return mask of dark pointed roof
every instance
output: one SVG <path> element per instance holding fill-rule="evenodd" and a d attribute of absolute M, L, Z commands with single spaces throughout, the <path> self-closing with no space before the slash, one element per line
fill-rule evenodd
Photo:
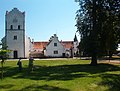
<path fill-rule="evenodd" d="M 77 38 L 76 34 L 75 33 L 74 42 L 78 41 Z"/>

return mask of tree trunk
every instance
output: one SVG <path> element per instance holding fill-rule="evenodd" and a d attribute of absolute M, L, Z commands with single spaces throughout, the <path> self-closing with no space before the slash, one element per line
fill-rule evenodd
<path fill-rule="evenodd" d="M 91 61 L 91 65 L 96 66 L 97 64 L 97 56 L 98 55 L 94 54 L 93 53 Z"/>
<path fill-rule="evenodd" d="M 112 51 L 109 51 L 109 60 L 113 59 L 112 58 L 112 53 L 113 55 Z"/>
<path fill-rule="evenodd" d="M 96 22 L 96 0 L 93 0 L 93 8 L 92 12 L 93 20 L 93 24 L 92 37 L 92 42 L 93 40 L 92 47 L 93 47 L 92 50 L 92 54 L 91 65 L 97 65 L 97 29 L 96 25 L 97 27 Z"/>

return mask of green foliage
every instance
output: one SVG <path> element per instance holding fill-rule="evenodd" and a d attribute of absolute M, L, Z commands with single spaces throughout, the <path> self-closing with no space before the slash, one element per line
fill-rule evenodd
<path fill-rule="evenodd" d="M 2 60 L 1 63 L 1 79 L 3 79 L 3 74 L 4 72 L 3 71 L 4 67 L 5 59 L 9 58 L 8 57 L 7 53 L 11 51 L 7 50 L 2 50 L 1 48 L 0 53 L 0 59 Z"/>
<path fill-rule="evenodd" d="M 77 12 L 76 18 L 77 24 L 76 23 L 77 31 L 80 33 L 81 37 L 81 42 L 79 46 L 81 52 L 82 50 L 87 56 L 91 56 L 95 58 L 95 57 L 100 56 L 109 55 L 111 57 L 114 52 L 116 51 L 118 42 L 120 41 L 120 0 L 78 0 L 80 8 L 79 9 Z"/>
<path fill-rule="evenodd" d="M 7 59 L 9 56 L 6 54 L 12 51 L 8 50 L 2 50 L 1 48 L 0 52 L 0 56 L 4 59 Z"/>

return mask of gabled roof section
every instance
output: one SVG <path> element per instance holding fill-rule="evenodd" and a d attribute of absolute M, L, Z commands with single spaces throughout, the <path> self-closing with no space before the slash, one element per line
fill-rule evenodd
<path fill-rule="evenodd" d="M 43 50 L 45 48 L 51 43 L 54 38 L 56 38 L 56 39 L 65 49 L 69 49 L 73 48 L 73 42 L 75 41 L 59 41 L 57 35 L 56 34 L 53 36 L 51 36 L 49 41 L 41 42 L 42 41 L 38 42 L 35 42 L 33 43 L 34 47 L 34 49 L 39 49 Z"/>
<path fill-rule="evenodd" d="M 47 45 L 46 44 L 46 48 L 54 39 L 57 39 L 59 43 L 59 41 L 57 35 L 55 33 L 54 36 L 51 36 Z"/>
<path fill-rule="evenodd" d="M 14 8 L 10 11 L 6 11 L 6 15 L 13 13 L 17 13 L 20 14 L 25 15 L 25 12 L 22 12 L 17 9 L 18 8 Z"/>

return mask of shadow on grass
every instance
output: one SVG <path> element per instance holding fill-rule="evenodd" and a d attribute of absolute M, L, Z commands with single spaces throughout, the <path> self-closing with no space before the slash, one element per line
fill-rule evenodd
<path fill-rule="evenodd" d="M 72 65 L 65 65 L 49 66 L 43 66 L 35 65 L 35 68 L 33 72 L 29 73 L 28 74 L 28 70 L 29 69 L 25 68 L 24 67 L 22 72 L 18 72 L 18 68 L 16 67 L 7 67 L 5 68 L 4 77 L 11 77 L 15 79 L 24 78 L 24 79 L 39 80 L 44 80 L 48 81 L 53 80 L 60 80 L 65 81 L 74 79 L 82 77 L 94 77 L 94 74 L 96 74 L 103 79 L 101 83 L 98 84 L 101 85 L 105 85 L 109 86 L 109 90 L 107 91 L 118 91 L 120 88 L 119 83 L 120 85 L 120 77 L 119 73 L 118 75 L 116 74 L 110 73 L 108 72 L 116 71 L 120 71 L 120 67 L 118 66 L 113 65 L 109 64 L 99 64 L 96 66 L 91 66 L 87 64 L 76 64 Z M 54 87 L 46 85 L 42 86 L 33 85 L 26 87 L 21 90 L 24 91 L 30 89 L 28 88 L 39 89 L 37 88 L 45 90 L 48 89 L 48 91 L 68 91 L 68 90 L 56 87 Z M 89 75 L 90 74 L 92 75 Z"/>
<path fill-rule="evenodd" d="M 55 87 L 55 86 L 43 85 L 43 86 L 40 86 L 36 84 L 32 84 L 33 85 L 27 86 L 28 87 L 22 88 L 23 89 L 17 90 L 17 91 L 71 91 L 67 89 L 59 88 L 59 87 Z M 13 91 L 13 90 L 12 91 Z M 16 90 L 15 90 L 16 91 Z"/>
<path fill-rule="evenodd" d="M 6 85 L 0 85 L 0 89 L 6 89 L 11 88 L 15 85 L 8 84 L 4 84 Z"/>
<path fill-rule="evenodd" d="M 12 77 L 16 79 L 17 78 L 22 78 L 36 80 L 70 80 L 81 77 L 87 77 L 89 73 L 90 74 L 95 74 L 113 71 L 120 71 L 120 67 L 114 65 L 108 64 L 100 64 L 97 66 L 91 66 L 87 64 L 76 64 L 72 65 L 65 65 L 49 66 L 42 66 L 36 65 L 34 71 L 30 73 L 28 73 L 28 69 L 27 68 L 23 68 L 23 71 L 21 72 L 19 72 L 17 67 L 10 67 L 12 68 L 7 67 L 5 68 L 4 77 Z"/>
<path fill-rule="evenodd" d="M 40 86 L 36 84 L 31 84 L 33 85 L 30 85 L 21 89 L 18 88 L 17 90 L 8 90 L 11 91 L 45 91 L 43 90 L 48 91 L 71 91 L 67 89 L 66 89 L 53 86 L 46 85 Z M 6 90 L 4 89 L 9 89 L 13 87 L 15 85 L 8 84 L 4 84 L 6 85 L 0 85 L 0 89 L 2 90 L 2 89 Z"/>
<path fill-rule="evenodd" d="M 67 80 L 71 80 L 77 78 L 83 77 L 87 77 L 90 74 L 98 74 L 109 71 L 116 71 L 120 70 L 120 68 L 116 66 L 108 64 L 100 64 L 97 66 L 91 66 L 87 64 L 76 64 L 74 65 L 68 65 L 52 66 L 36 66 L 35 70 L 28 75 L 30 76 L 28 76 L 24 74 L 24 76 L 27 76 L 24 78 L 28 78 L 34 80 L 63 80 L 63 81 Z M 19 77 L 20 76 L 16 77 L 19 78 Z"/>
<path fill-rule="evenodd" d="M 105 85 L 109 87 L 108 91 L 120 91 L 120 74 L 103 74 L 102 77 L 103 80 L 102 81 L 100 84 L 101 85 Z"/>

